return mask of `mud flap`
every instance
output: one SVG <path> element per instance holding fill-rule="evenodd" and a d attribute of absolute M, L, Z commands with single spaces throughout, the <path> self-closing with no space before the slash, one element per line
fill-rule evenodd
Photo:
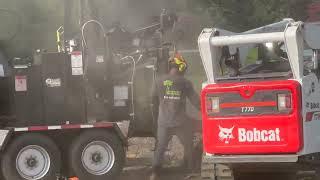
<path fill-rule="evenodd" d="M 2 151 L 6 146 L 6 145 L 12 134 L 12 130 L 7 129 L 3 129 L 1 130 L 0 131 L 0 151 Z"/>

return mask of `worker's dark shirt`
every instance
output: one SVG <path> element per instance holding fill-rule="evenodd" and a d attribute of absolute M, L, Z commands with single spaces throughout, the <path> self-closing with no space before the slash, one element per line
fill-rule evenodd
<path fill-rule="evenodd" d="M 177 127 L 183 125 L 184 123 L 188 123 L 189 119 L 186 114 L 186 100 L 188 97 L 190 101 L 196 108 L 200 109 L 200 99 L 198 95 L 195 91 L 190 81 L 181 76 L 166 75 L 166 76 L 159 78 L 156 82 L 153 88 L 153 98 L 159 100 L 159 107 L 158 126 L 173 127 Z"/>

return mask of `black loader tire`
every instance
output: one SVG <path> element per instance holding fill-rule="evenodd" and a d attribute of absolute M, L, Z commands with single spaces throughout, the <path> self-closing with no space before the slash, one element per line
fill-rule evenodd
<path fill-rule="evenodd" d="M 84 132 L 79 136 L 75 139 L 71 145 L 69 155 L 71 168 L 75 175 L 81 180 L 112 180 L 118 178 L 124 166 L 126 157 L 125 153 L 125 149 L 121 140 L 115 133 L 106 130 L 100 129 L 96 129 L 92 130 L 88 130 Z M 110 170 L 102 174 L 95 174 L 91 173 L 87 170 L 83 164 L 82 159 L 82 155 L 88 145 L 97 141 L 105 143 L 111 147 L 114 154 L 114 161 L 113 165 Z"/>
<path fill-rule="evenodd" d="M 61 168 L 61 154 L 59 149 L 55 143 L 48 137 L 41 134 L 32 133 L 28 134 L 29 133 L 15 137 L 5 150 L 1 160 L 1 167 L 3 178 L 6 180 L 23 180 L 27 179 L 23 177 L 18 173 L 16 166 L 16 160 L 18 155 L 20 151 L 29 146 L 37 146 L 42 148 L 48 153 L 50 160 L 50 164 L 48 172 L 43 177 L 39 179 L 44 180 L 56 180 L 60 172 Z"/>

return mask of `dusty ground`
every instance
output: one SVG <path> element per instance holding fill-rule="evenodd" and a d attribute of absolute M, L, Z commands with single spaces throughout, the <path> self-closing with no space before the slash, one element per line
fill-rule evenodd
<path fill-rule="evenodd" d="M 127 154 L 127 164 L 121 177 L 120 180 L 147 180 L 150 174 L 150 170 L 152 161 L 154 146 L 154 138 L 135 138 L 130 140 L 129 141 L 129 146 Z M 168 151 L 165 158 L 165 166 L 168 168 L 165 168 L 162 174 L 161 179 L 168 180 L 184 180 L 185 173 L 178 168 L 182 161 L 183 155 L 183 147 L 175 136 L 169 144 Z M 196 178 L 191 179 L 196 180 Z"/>
<path fill-rule="evenodd" d="M 126 171 L 125 171 L 120 179 L 121 180 L 148 180 L 149 178 L 149 174 L 150 174 L 148 169 L 144 169 L 146 170 L 140 170 L 132 171 L 134 170 Z M 161 177 L 159 178 L 162 180 L 184 180 L 184 175 L 183 173 L 175 172 L 169 170 L 165 172 L 167 173 L 163 173 Z M 192 180 L 200 180 L 200 178 L 198 177 L 196 178 L 189 179 Z"/>
<path fill-rule="evenodd" d="M 127 160 L 126 167 L 119 180 L 148 180 L 150 173 L 152 159 L 153 155 L 154 145 L 154 138 L 135 138 L 129 140 L 129 147 L 127 153 Z M 170 143 L 168 148 L 168 152 L 166 153 L 165 162 L 166 167 L 162 173 L 161 180 L 184 180 L 186 173 L 182 171 L 178 168 L 182 161 L 183 155 L 183 148 L 175 136 Z M 240 178 L 242 180 L 291 180 L 285 176 L 287 175 L 276 174 L 272 174 L 269 173 L 265 174 L 257 174 L 255 175 L 251 174 L 247 174 Z M 200 180 L 200 177 L 194 177 L 189 180 Z"/>

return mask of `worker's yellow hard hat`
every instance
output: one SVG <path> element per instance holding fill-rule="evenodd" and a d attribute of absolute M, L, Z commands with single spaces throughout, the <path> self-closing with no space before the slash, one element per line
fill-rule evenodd
<path fill-rule="evenodd" d="M 187 68 L 187 63 L 181 54 L 177 53 L 176 53 L 173 58 L 171 58 L 169 62 L 171 66 L 172 65 L 176 65 L 174 66 L 178 67 L 179 72 L 185 72 Z"/>

